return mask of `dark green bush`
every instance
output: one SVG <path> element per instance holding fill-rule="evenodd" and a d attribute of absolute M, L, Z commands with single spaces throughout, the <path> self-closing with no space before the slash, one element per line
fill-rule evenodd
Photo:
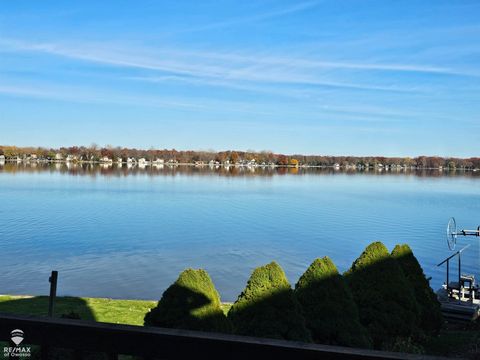
<path fill-rule="evenodd" d="M 236 334 L 279 339 L 303 341 L 307 342 L 312 340 L 305 325 L 305 321 L 302 315 L 301 310 L 283 270 L 275 261 L 254 270 L 245 288 L 231 308 L 228 315 Z"/>
<path fill-rule="evenodd" d="M 418 305 L 419 303 L 420 319 L 420 326 L 426 333 L 431 334 L 438 333 L 443 323 L 443 319 L 440 304 L 435 293 L 434 293 L 427 280 L 420 265 L 409 246 L 406 244 L 401 245 L 396 245 L 391 255 L 396 259 L 403 271 L 405 276 L 412 286 Z"/>
<path fill-rule="evenodd" d="M 177 279 L 163 294 L 156 308 L 153 309 L 145 315 L 144 325 L 217 332 L 230 332 L 230 326 L 228 321 L 221 308 L 220 298 L 208 273 L 204 270 L 187 269 L 182 272 Z"/>
<path fill-rule="evenodd" d="M 352 294 L 343 277 L 339 274 L 335 265 L 327 256 L 323 258 L 315 260 L 301 277 L 295 287 L 295 294 L 301 306 L 307 327 L 310 331 L 314 342 L 318 343 L 359 347 L 371 347 L 371 342 L 368 333 L 360 323 L 358 310 L 353 298 Z"/>
<path fill-rule="evenodd" d="M 356 259 L 352 266 L 345 274 L 348 283 L 359 311 L 361 324 L 367 329 L 372 339 L 375 348 L 381 348 L 384 343 L 398 337 L 416 337 L 419 333 L 418 320 L 419 312 L 418 307 L 412 287 L 406 278 L 398 262 L 389 253 L 386 247 L 380 242 L 374 242 L 368 246 L 358 259 Z"/>

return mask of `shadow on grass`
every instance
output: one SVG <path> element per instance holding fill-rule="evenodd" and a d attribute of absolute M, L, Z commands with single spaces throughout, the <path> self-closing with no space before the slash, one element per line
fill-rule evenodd
<path fill-rule="evenodd" d="M 28 297 L 6 296 L 0 296 L 0 312 L 15 314 L 43 316 L 48 316 L 48 304 L 49 298 L 46 296 Z M 87 304 L 84 299 L 76 297 L 57 297 L 55 303 L 54 317 L 67 317 L 73 319 L 79 319 L 92 321 L 96 320 L 94 313 Z M 54 348 L 48 349 L 48 359 L 53 360 L 58 360 L 63 359 L 67 360 L 81 358 L 85 359 L 98 360 L 109 359 L 106 354 L 91 352 L 79 352 L 68 349 Z M 41 346 L 37 345 L 33 345 L 31 359 L 41 359 Z M 3 346 L 13 346 L 12 343 L 4 343 Z M 26 339 L 28 342 L 28 333 Z"/>
<path fill-rule="evenodd" d="M 48 314 L 48 303 L 49 299 L 47 296 L 27 297 L 17 297 L 13 296 L 9 297 L 4 297 L 0 296 L 0 312 L 16 314 L 47 316 Z M 56 317 L 66 316 L 71 317 L 75 314 L 79 316 L 80 319 L 95 321 L 96 319 L 94 313 L 87 304 L 84 299 L 76 297 L 58 297 L 55 302 L 54 315 Z"/>

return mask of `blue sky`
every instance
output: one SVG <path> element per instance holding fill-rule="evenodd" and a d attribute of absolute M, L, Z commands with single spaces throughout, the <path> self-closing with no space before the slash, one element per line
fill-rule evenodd
<path fill-rule="evenodd" d="M 480 156 L 480 1 L 470 1 L 384 1 L 342 0 L 306 1 L 12 1 L 0 0 L 0 144 L 53 146 L 97 144 L 148 148 L 269 150 L 288 153 L 410 156 L 422 154 L 448 156 Z"/>

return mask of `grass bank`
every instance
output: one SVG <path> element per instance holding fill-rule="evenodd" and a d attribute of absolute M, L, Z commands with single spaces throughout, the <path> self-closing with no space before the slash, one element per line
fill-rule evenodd
<path fill-rule="evenodd" d="M 57 297 L 55 305 L 55 316 L 59 317 L 64 314 L 75 313 L 79 315 L 81 319 L 101 322 L 136 325 L 143 325 L 144 315 L 152 308 L 156 306 L 157 301 L 141 300 L 124 300 L 104 298 Z M 48 312 L 48 296 L 22 296 L 0 295 L 0 312 L 31 315 L 47 316 Z M 230 303 L 226 303 L 221 305 L 226 314 L 231 305 Z"/>

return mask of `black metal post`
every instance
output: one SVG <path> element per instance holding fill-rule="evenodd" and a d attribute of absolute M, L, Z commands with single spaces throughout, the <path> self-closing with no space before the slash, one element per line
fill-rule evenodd
<path fill-rule="evenodd" d="M 461 255 L 459 252 L 458 259 L 458 277 L 459 291 L 461 291 L 461 261 Z"/>
<path fill-rule="evenodd" d="M 58 271 L 53 271 L 52 270 L 50 278 L 49 276 L 50 288 L 49 300 L 48 315 L 49 317 L 53 317 L 54 311 L 54 307 L 56 295 L 57 287 Z M 42 343 L 41 348 L 41 359 L 44 360 L 48 360 L 49 357 L 50 347 L 48 344 Z"/>
<path fill-rule="evenodd" d="M 447 269 L 446 280 L 446 285 L 447 295 L 449 292 L 449 258 L 446 263 L 447 265 L 446 264 Z"/>
<path fill-rule="evenodd" d="M 49 317 L 53 317 L 54 313 L 54 305 L 56 296 L 57 288 L 58 271 L 52 271 L 51 275 L 49 279 L 50 285 L 49 306 L 48 311 L 48 315 Z"/>

